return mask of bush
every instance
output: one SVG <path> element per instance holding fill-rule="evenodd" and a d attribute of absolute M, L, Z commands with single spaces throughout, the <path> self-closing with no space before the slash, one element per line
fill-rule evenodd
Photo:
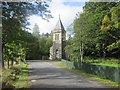
<path fill-rule="evenodd" d="M 12 85 L 10 81 L 6 81 L 8 82 L 3 82 L 2 85 L 2 90 L 9 90 L 7 89 L 11 90 L 9 89 L 14 90 L 15 88 L 16 87 Z"/>
<path fill-rule="evenodd" d="M 15 88 L 12 84 L 13 80 L 12 79 L 11 74 L 5 76 L 4 77 L 2 84 L 2 90 L 7 90 L 8 88 L 12 90 Z M 11 71 L 9 72 L 11 73 Z M 7 70 L 6 69 L 6 71 L 7 71 Z"/>
<path fill-rule="evenodd" d="M 7 88 L 11 88 L 12 90 L 16 87 L 12 85 L 12 82 L 18 80 L 19 78 L 19 76 L 18 76 L 21 72 L 21 68 L 19 67 L 13 67 L 11 68 L 9 69 L 11 70 L 5 70 L 3 74 L 7 74 L 3 76 L 2 89 L 3 90 L 5 90 Z"/>
<path fill-rule="evenodd" d="M 21 71 L 21 68 L 17 67 L 12 67 L 12 74 L 19 75 Z"/>

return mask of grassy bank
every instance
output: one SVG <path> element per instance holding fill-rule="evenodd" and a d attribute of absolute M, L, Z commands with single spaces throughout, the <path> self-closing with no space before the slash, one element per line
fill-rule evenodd
<path fill-rule="evenodd" d="M 102 83 L 107 85 L 111 87 L 118 88 L 120 85 L 120 84 L 119 84 L 115 82 L 113 82 L 109 80 L 103 79 L 91 74 L 86 73 L 82 71 L 74 69 L 70 69 L 68 68 L 63 64 L 59 61 L 55 61 L 54 64 L 65 69 L 66 70 L 67 70 L 76 74 L 85 76 L 91 79 L 92 80 L 94 80 Z"/>
<path fill-rule="evenodd" d="M 91 59 L 87 58 L 82 62 L 90 63 L 96 65 L 108 66 L 115 67 L 120 67 L 120 60 L 118 59 L 101 59 L 103 58 L 99 59 L 101 58 L 97 59 Z"/>
<path fill-rule="evenodd" d="M 27 88 L 28 86 L 28 65 L 24 63 L 23 63 L 19 65 L 15 65 L 13 68 L 9 69 L 6 69 L 2 71 L 2 78 L 3 88 Z"/>
<path fill-rule="evenodd" d="M 91 64 L 98 65 L 105 66 L 116 67 L 120 67 L 120 64 L 109 64 L 97 63 L 93 63 Z"/>
<path fill-rule="evenodd" d="M 22 66 L 22 70 L 20 74 L 19 75 L 19 79 L 14 82 L 13 83 L 16 88 L 28 88 L 28 65 L 27 64 L 23 64 Z"/>

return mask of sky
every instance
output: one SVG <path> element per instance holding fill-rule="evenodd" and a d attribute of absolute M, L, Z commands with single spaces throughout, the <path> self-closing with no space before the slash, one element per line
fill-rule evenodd
<path fill-rule="evenodd" d="M 60 13 L 60 17 L 62 22 L 65 29 L 66 30 L 69 25 L 73 23 L 71 22 L 73 22 L 75 18 L 77 13 L 80 12 L 80 14 L 83 10 L 82 8 L 85 4 L 85 0 L 81 1 L 83 0 L 52 0 L 51 4 L 50 2 L 50 6 L 49 8 L 51 12 L 51 15 L 55 18 L 51 18 L 48 23 L 47 21 L 42 19 L 41 17 L 33 15 L 34 16 L 30 16 L 29 21 L 31 25 L 28 27 L 32 30 L 30 31 L 31 33 L 35 23 L 39 26 L 40 34 L 45 33 L 49 33 L 54 29 L 56 24 L 59 19 L 59 15 Z"/>

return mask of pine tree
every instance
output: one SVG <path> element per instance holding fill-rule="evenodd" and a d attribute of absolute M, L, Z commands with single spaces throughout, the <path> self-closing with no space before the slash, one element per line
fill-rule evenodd
<path fill-rule="evenodd" d="M 39 38 L 39 27 L 36 23 L 33 28 L 33 36 L 34 36 L 38 38 Z"/>

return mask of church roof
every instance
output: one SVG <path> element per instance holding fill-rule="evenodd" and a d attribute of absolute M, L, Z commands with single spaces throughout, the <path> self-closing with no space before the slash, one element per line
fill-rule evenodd
<path fill-rule="evenodd" d="M 65 32 L 64 27 L 60 18 L 59 16 L 59 19 L 54 29 L 56 31 L 61 30 Z"/>

